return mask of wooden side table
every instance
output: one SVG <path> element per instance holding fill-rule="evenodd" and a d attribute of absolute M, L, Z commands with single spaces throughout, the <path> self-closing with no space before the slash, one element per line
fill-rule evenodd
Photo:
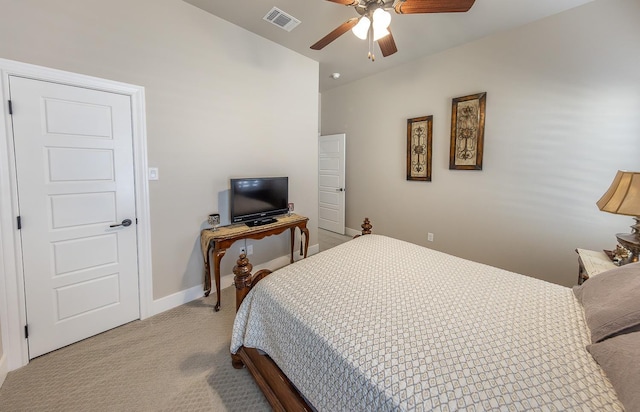
<path fill-rule="evenodd" d="M 211 290 L 211 269 L 209 256 L 212 255 L 214 263 L 213 267 L 214 271 L 214 278 L 216 286 L 217 300 L 215 311 L 219 311 L 220 307 L 220 263 L 228 248 L 235 242 L 242 239 L 252 239 L 257 240 L 265 237 L 282 233 L 289 229 L 291 234 L 290 240 L 291 246 L 290 264 L 294 262 L 293 256 L 294 246 L 294 232 L 297 227 L 304 236 L 305 241 L 304 246 L 304 258 L 307 257 L 309 238 L 309 232 L 306 226 L 308 221 L 308 217 L 292 214 L 291 215 L 277 216 L 277 221 L 266 225 L 250 227 L 243 223 L 218 228 L 218 230 L 205 229 L 201 231 L 201 246 L 204 258 L 204 293 L 207 297 Z"/>
<path fill-rule="evenodd" d="M 591 277 L 611 269 L 617 268 L 618 266 L 614 264 L 608 256 L 602 251 L 596 251 L 581 249 L 576 249 L 578 256 L 579 269 L 578 278 L 578 283 L 579 285 Z"/>

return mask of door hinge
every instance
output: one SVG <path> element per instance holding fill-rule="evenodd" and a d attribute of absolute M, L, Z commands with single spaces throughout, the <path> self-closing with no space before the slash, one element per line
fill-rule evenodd
<path fill-rule="evenodd" d="M 25 325 L 24 330 L 25 328 L 25 339 L 28 339 L 29 335 L 29 332 L 28 325 Z"/>
<path fill-rule="evenodd" d="M 21 216 L 17 216 L 17 229 L 20 230 L 21 230 L 22 226 L 21 221 Z"/>
<path fill-rule="evenodd" d="M 12 105 L 12 101 L 10 100 L 8 100 L 8 104 L 9 114 L 12 115 L 13 113 Z"/>

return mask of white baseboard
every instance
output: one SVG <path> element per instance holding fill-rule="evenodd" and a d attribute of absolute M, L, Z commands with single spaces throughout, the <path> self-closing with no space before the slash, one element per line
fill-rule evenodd
<path fill-rule="evenodd" d="M 152 316 L 174 308 L 199 298 L 203 296 L 203 285 L 199 285 L 158 299 L 153 301 L 150 315 Z"/>
<path fill-rule="evenodd" d="M 360 235 L 362 232 L 362 230 L 351 229 L 351 228 L 346 227 L 345 230 L 345 234 L 349 236 L 353 236 Z"/>
<path fill-rule="evenodd" d="M 5 380 L 8 373 L 8 362 L 6 352 L 5 354 L 4 352 L 0 358 L 0 387 L 1 387 Z"/>
<path fill-rule="evenodd" d="M 203 285 L 199 285 L 161 298 L 153 301 L 152 305 L 151 316 L 158 314 L 190 302 L 203 296 Z M 252 272 L 254 273 L 259 270 L 265 269 L 276 270 L 289 264 L 290 260 L 289 254 L 258 265 L 254 265 Z M 220 279 L 221 283 L 221 289 L 231 286 L 233 283 L 234 274 L 230 274 L 222 275 Z M 319 252 L 319 244 L 309 246 L 308 257 Z M 294 260 L 299 260 L 303 257 L 294 252 Z"/>

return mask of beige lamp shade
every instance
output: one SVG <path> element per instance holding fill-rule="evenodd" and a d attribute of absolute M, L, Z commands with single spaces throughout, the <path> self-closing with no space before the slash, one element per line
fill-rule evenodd
<path fill-rule="evenodd" d="M 610 187 L 597 203 L 598 208 L 602 211 L 617 214 L 636 216 L 640 216 L 640 172 L 618 171 Z"/>

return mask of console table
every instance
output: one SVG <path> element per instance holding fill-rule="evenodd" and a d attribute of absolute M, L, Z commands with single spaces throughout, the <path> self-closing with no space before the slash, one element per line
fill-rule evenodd
<path fill-rule="evenodd" d="M 213 256 L 213 265 L 217 296 L 217 302 L 215 307 L 215 311 L 219 311 L 220 307 L 220 263 L 227 250 L 234 242 L 244 239 L 252 239 L 257 240 L 268 236 L 280 234 L 289 229 L 291 233 L 291 248 L 290 263 L 294 263 L 294 241 L 295 227 L 299 228 L 305 239 L 304 248 L 304 258 L 307 257 L 309 238 L 309 233 L 307 227 L 308 218 L 300 215 L 292 214 L 290 215 L 278 216 L 276 222 L 260 226 L 250 227 L 244 224 L 236 224 L 228 226 L 220 227 L 216 230 L 208 229 L 201 230 L 201 246 L 204 258 L 204 293 L 207 297 L 211 290 L 211 281 L 210 262 L 209 255 Z"/>

